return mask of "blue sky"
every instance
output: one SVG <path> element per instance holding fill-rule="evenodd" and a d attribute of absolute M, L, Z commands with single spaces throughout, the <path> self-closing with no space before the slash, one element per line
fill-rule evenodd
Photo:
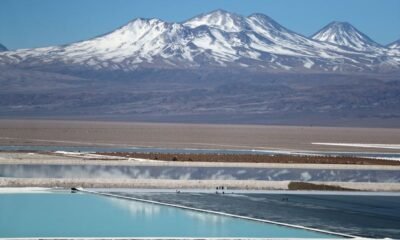
<path fill-rule="evenodd" d="M 111 31 L 137 17 L 158 18 L 168 21 L 181 22 L 198 14 L 218 9 L 223 9 L 245 15 L 257 12 L 263 13 L 271 17 L 287 28 L 307 36 L 311 35 L 330 22 L 335 20 L 340 21 L 347 21 L 379 43 L 384 44 L 400 39 L 400 0 L 239 0 L 111 0 L 0 0 L 0 43 L 11 49 L 39 47 L 64 44 L 86 39 Z"/>

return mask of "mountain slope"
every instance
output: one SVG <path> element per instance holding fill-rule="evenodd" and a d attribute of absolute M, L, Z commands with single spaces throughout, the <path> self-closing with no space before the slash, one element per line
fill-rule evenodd
<path fill-rule="evenodd" d="M 359 51 L 374 51 L 382 47 L 379 44 L 375 42 L 366 35 L 361 32 L 349 23 L 345 22 L 339 22 L 335 21 L 330 23 L 312 36 L 312 39 L 324 42 L 328 42 L 353 49 Z"/>
<path fill-rule="evenodd" d="M 393 49 L 399 49 L 400 51 L 400 39 L 398 40 L 393 42 L 387 45 L 388 48 Z"/>
<path fill-rule="evenodd" d="M 342 37 L 343 43 L 338 45 L 327 42 L 323 42 L 324 38 L 315 36 L 318 40 L 310 39 L 287 29 L 264 14 L 253 14 L 247 17 L 221 10 L 217 10 L 210 13 L 200 15 L 182 23 L 170 23 L 157 19 L 136 19 L 121 27 L 107 34 L 88 40 L 67 45 L 33 49 L 25 49 L 0 53 L 0 66 L 12 66 L 22 68 L 46 69 L 52 71 L 64 71 L 68 69 L 76 71 L 91 70 L 121 71 L 126 72 L 144 68 L 159 69 L 238 68 L 245 68 L 260 71 L 317 71 L 321 72 L 344 71 L 358 72 L 397 71 L 400 67 L 400 55 L 395 52 L 388 54 L 387 49 L 381 47 L 351 27 L 346 25 L 344 31 L 339 31 Z M 369 51 L 365 52 L 368 46 Z"/>
<path fill-rule="evenodd" d="M 5 45 L 0 44 L 0 52 L 5 51 L 9 50 L 4 46 Z"/>

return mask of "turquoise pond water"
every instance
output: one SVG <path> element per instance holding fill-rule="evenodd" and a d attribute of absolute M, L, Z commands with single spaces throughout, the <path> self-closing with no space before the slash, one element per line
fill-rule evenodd
<path fill-rule="evenodd" d="M 154 204 L 94 195 L 77 193 L 56 192 L 58 193 L 0 193 L 0 237 L 281 237 L 316 238 L 334 238 L 336 236 L 306 230 L 286 227 L 214 214 L 199 212 Z"/>

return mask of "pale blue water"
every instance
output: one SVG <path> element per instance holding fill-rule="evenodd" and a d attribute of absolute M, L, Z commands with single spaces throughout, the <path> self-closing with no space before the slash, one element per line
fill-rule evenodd
<path fill-rule="evenodd" d="M 266 193 L 240 193 L 232 194 L 192 193 L 182 192 L 178 194 L 174 193 L 141 192 L 118 189 L 105 189 L 101 190 L 97 189 L 97 191 L 110 193 L 118 195 L 163 202 L 191 207 L 200 208 L 263 219 L 293 224 L 297 224 L 301 223 L 303 226 L 370 238 L 379 238 L 400 239 L 400 195 L 389 196 L 384 193 L 380 194 L 376 193 L 350 193 L 338 192 L 332 193 L 326 192 L 322 193 L 311 191 L 306 194 L 301 192 L 285 191 Z M 282 199 L 288 199 L 284 202 Z"/>
<path fill-rule="evenodd" d="M 334 238 L 336 236 L 301 229 L 291 228 L 276 225 L 212 214 L 193 211 L 147 203 L 93 195 L 64 193 L 20 193 L 14 194 L 2 193 L 0 197 L 0 237 L 283 237 L 324 238 Z"/>

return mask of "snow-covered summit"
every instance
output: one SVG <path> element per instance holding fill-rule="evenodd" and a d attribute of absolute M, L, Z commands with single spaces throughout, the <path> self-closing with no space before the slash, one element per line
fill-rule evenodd
<path fill-rule="evenodd" d="M 67 68 L 80 69 L 84 68 L 94 69 L 131 71 L 142 67 L 147 68 L 173 68 L 224 67 L 249 68 L 261 70 L 284 71 L 292 70 L 301 71 L 374 71 L 400 69 L 400 53 L 396 50 L 390 50 L 379 45 L 347 23 L 332 23 L 320 31 L 313 39 L 302 36 L 284 27 L 266 15 L 258 13 L 247 16 L 247 17 L 221 10 L 217 10 L 210 13 L 200 15 L 181 23 L 167 22 L 155 18 L 151 19 L 138 18 L 119 28 L 106 34 L 87 40 L 66 45 L 32 49 L 24 49 L 0 53 L 0 65 L 11 65 L 21 67 L 31 67 L 54 66 L 58 69 Z"/>
<path fill-rule="evenodd" d="M 238 32 L 242 31 L 246 28 L 246 24 L 245 19 L 243 16 L 233 13 L 228 12 L 220 9 L 206 14 L 202 14 L 191 19 L 190 19 L 182 24 L 191 28 L 195 28 L 201 26 L 206 26 L 216 28 L 222 30 L 226 32 Z"/>
<path fill-rule="evenodd" d="M 285 28 L 268 16 L 261 13 L 255 13 L 245 17 L 235 13 L 231 13 L 223 10 L 217 10 L 206 14 L 205 13 L 190 19 L 183 23 L 183 25 L 192 28 L 196 28 L 200 26 L 206 26 L 212 28 L 218 29 L 223 31 L 232 33 L 236 32 L 247 31 L 256 31 L 258 27 L 253 25 L 255 24 L 261 26 L 265 29 L 283 31 L 281 30 L 286 30 Z"/>
<path fill-rule="evenodd" d="M 366 35 L 361 32 L 349 23 L 335 21 L 330 23 L 324 27 L 319 31 L 312 36 L 312 39 L 320 41 L 327 42 L 331 43 L 350 48 L 355 50 L 362 51 L 372 51 L 376 49 L 382 47 L 377 43 L 375 42 Z"/>

